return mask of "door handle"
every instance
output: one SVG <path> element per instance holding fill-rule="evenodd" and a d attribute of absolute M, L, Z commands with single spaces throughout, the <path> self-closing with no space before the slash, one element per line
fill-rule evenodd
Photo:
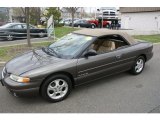
<path fill-rule="evenodd" d="M 116 58 L 119 59 L 120 59 L 122 55 L 116 55 Z"/>

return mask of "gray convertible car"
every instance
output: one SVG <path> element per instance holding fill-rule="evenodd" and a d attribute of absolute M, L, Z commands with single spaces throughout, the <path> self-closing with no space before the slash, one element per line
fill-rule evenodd
<path fill-rule="evenodd" d="M 103 77 L 115 74 L 126 71 L 131 71 L 129 72 L 135 75 L 140 74 L 143 70 L 146 62 L 151 59 L 153 55 L 152 51 L 153 47 L 152 43 L 147 42 L 143 41 L 137 41 L 135 40 L 127 34 L 121 31 L 101 29 L 86 29 L 82 30 L 79 30 L 65 36 L 60 39 L 47 47 L 30 51 L 11 60 L 5 65 L 2 72 L 1 83 L 12 93 L 16 96 L 28 95 L 35 94 L 40 94 L 44 98 L 49 101 L 53 102 L 57 102 L 62 100 L 66 98 L 74 87 L 81 85 L 88 82 L 96 80 Z"/>

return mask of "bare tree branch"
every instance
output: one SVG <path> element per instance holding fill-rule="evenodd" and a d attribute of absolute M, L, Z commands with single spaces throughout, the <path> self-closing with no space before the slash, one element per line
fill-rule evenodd
<path fill-rule="evenodd" d="M 22 11 L 25 16 L 25 9 L 22 7 L 19 8 L 22 10 Z"/>

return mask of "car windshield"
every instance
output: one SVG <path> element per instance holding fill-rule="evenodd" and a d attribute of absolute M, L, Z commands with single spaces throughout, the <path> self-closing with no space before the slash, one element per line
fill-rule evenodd
<path fill-rule="evenodd" d="M 74 57 L 82 48 L 83 46 L 93 39 L 93 37 L 89 36 L 82 35 L 76 34 L 70 33 L 72 34 L 69 34 L 61 38 L 61 39 L 54 43 L 49 46 L 50 50 L 51 48 L 53 52 L 54 51 L 55 54 L 56 52 L 56 55 L 62 58 L 70 58 L 70 59 Z"/>
<path fill-rule="evenodd" d="M 13 25 L 11 23 L 7 23 L 9 24 L 6 24 L 2 26 L 0 26 L 0 28 L 8 28 Z"/>

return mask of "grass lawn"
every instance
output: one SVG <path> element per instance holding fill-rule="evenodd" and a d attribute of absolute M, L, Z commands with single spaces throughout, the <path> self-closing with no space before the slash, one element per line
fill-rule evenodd
<path fill-rule="evenodd" d="M 47 46 L 53 42 L 44 42 L 42 43 L 34 43 L 32 44 L 32 48 L 30 48 L 26 45 L 20 45 L 5 47 L 0 47 L 0 61 L 7 61 L 11 59 L 16 56 L 16 55 L 21 54 L 29 50 L 36 48 L 40 48 L 44 46 Z"/>
<path fill-rule="evenodd" d="M 55 34 L 56 38 L 60 38 L 67 34 L 72 32 L 76 30 L 79 30 L 79 28 L 63 27 L 56 27 L 55 30 Z"/>
<path fill-rule="evenodd" d="M 132 36 L 136 39 L 138 39 L 148 41 L 153 43 L 157 43 L 160 42 L 160 34 L 156 34 L 158 35 L 140 35 Z"/>

